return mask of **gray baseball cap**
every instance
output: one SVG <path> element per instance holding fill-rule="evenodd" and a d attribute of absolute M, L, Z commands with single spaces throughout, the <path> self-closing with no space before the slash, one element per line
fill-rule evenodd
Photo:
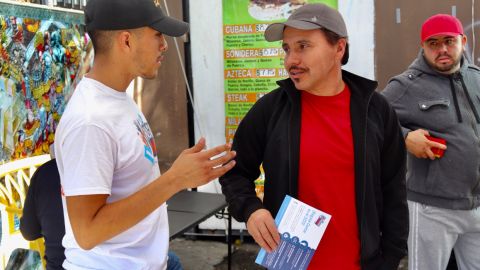
<path fill-rule="evenodd" d="M 287 26 L 302 30 L 325 29 L 333 32 L 337 34 L 341 37 L 348 37 L 347 29 L 344 21 L 340 13 L 336 10 L 324 4 L 307 4 L 295 10 L 286 22 L 269 24 L 264 34 L 266 41 L 277 41 L 283 39 L 283 33 L 285 26 Z"/>

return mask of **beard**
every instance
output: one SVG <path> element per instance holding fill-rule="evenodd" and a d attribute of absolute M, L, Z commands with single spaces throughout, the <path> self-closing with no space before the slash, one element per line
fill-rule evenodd
<path fill-rule="evenodd" d="M 447 56 L 452 59 L 452 63 L 448 65 L 437 64 L 436 62 L 433 62 L 426 58 L 425 58 L 428 64 L 434 69 L 439 72 L 444 73 L 451 73 L 455 72 L 458 68 L 463 54 L 459 54 L 456 58 L 448 54 L 441 54 L 443 55 L 438 55 L 435 60 L 436 60 L 441 57 Z"/>

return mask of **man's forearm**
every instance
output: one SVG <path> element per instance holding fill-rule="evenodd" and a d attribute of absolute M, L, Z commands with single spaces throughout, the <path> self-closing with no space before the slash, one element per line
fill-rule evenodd
<path fill-rule="evenodd" d="M 132 227 L 151 213 L 172 196 L 179 191 L 186 188 L 191 188 L 206 184 L 224 174 L 235 166 L 233 159 L 236 153 L 230 150 L 231 145 L 225 144 L 203 151 L 206 144 L 203 137 L 196 145 L 183 151 L 175 161 L 167 172 L 143 188 L 131 195 L 116 202 L 107 204 L 108 194 L 67 197 L 67 208 L 73 232 L 79 246 L 85 249 L 90 249 Z"/>
<path fill-rule="evenodd" d="M 142 220 L 150 214 L 177 192 L 181 190 L 181 187 L 175 184 L 170 175 L 166 173 L 145 187 L 128 197 L 112 203 L 106 203 L 106 199 L 109 195 L 99 195 L 77 196 L 67 197 L 67 206 L 75 238 L 80 247 L 87 250 L 92 248 L 116 236 L 132 227 Z M 84 209 L 98 209 L 98 210 L 87 214 Z"/>

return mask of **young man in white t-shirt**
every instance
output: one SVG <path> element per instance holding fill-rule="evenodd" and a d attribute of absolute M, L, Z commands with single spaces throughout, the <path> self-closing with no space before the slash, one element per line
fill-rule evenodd
<path fill-rule="evenodd" d="M 180 190 L 204 184 L 222 175 L 233 167 L 235 152 L 230 151 L 230 145 L 224 145 L 203 151 L 206 142 L 203 138 L 193 147 L 183 151 L 167 172 L 160 174 L 153 135 L 145 118 L 134 102 L 126 94 L 126 88 L 136 76 L 150 79 L 155 77 L 168 47 L 163 35 L 180 36 L 188 32 L 188 24 L 167 16 L 150 0 L 90 0 L 85 9 L 86 27 L 94 45 L 95 57 L 92 69 L 79 84 L 68 104 L 57 130 L 55 141 L 55 150 L 62 185 L 66 232 L 63 242 L 66 258 L 63 266 L 68 269 L 166 269 L 169 235 L 165 201 Z M 220 158 L 212 158 L 224 152 Z"/>

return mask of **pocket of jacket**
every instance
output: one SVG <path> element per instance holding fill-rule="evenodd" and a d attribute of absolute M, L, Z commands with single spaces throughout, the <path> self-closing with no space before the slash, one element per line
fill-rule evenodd
<path fill-rule="evenodd" d="M 448 108 L 450 105 L 450 100 L 446 99 L 436 99 L 438 100 L 433 100 L 419 101 L 418 104 L 421 111 L 426 111 L 434 107 L 441 107 Z"/>
<path fill-rule="evenodd" d="M 448 129 L 453 125 L 457 123 L 456 112 L 452 102 L 448 98 L 442 97 L 433 97 L 429 100 L 418 100 L 418 111 L 419 115 L 414 115 L 414 121 L 416 125 L 430 131 L 442 132 Z"/>

